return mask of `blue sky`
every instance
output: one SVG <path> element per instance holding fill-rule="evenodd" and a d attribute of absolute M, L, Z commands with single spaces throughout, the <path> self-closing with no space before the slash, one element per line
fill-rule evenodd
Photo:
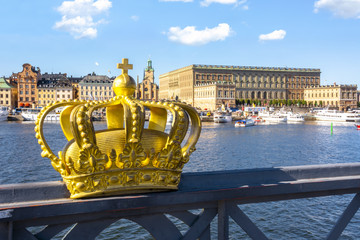
<path fill-rule="evenodd" d="M 22 70 L 22 64 L 29 63 L 40 68 L 42 72 L 64 72 L 74 76 L 83 76 L 92 72 L 114 76 L 120 74 L 115 65 L 123 58 L 129 58 L 130 63 L 134 63 L 134 69 L 129 72 L 135 79 L 138 74 L 141 80 L 149 57 L 152 59 L 157 83 L 159 75 L 175 69 L 194 64 L 279 67 L 321 68 L 321 84 L 360 84 L 359 70 L 360 48 L 360 0 L 227 0 L 75 0 L 69 1 L 51 0 L 35 1 L 12 0 L 3 2 L 0 11 L 0 54 L 0 76 L 8 76 Z"/>

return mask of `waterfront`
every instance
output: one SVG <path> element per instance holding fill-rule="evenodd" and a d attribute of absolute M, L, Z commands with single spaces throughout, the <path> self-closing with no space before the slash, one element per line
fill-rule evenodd
<path fill-rule="evenodd" d="M 359 159 L 359 152 L 356 145 L 360 136 L 360 131 L 356 131 L 354 124 L 334 124 L 334 134 L 330 135 L 330 123 L 307 122 L 303 124 L 286 124 L 258 126 L 250 128 L 234 128 L 232 124 L 224 124 L 204 123 L 202 133 L 197 146 L 197 150 L 192 156 L 190 161 L 184 168 L 184 172 L 225 170 L 251 168 L 287 166 L 315 164 L 354 162 Z M 240 207 L 264 232 L 270 239 L 323 239 L 350 200 L 352 196 L 337 196 L 267 203 L 242 205 Z M 59 176 L 52 168 L 49 160 L 40 158 L 40 148 L 37 144 L 33 131 L 34 123 L 0 123 L 1 150 L 4 156 L 0 161 L 3 168 L 0 179 L 1 184 L 21 182 L 60 180 Z M 102 236 L 108 239 L 135 239 L 130 233 L 136 233 L 137 239 L 149 239 L 145 232 L 134 225 L 121 220 L 123 224 L 121 228 L 113 226 L 111 231 L 105 230 Z M 66 143 L 57 124 L 47 123 L 45 129 L 49 143 L 57 151 Z M 341 239 L 359 239 L 359 217 L 355 216 L 344 232 Z M 242 230 L 238 228 L 230 228 L 230 239 L 239 239 L 245 236 Z M 96 128 L 103 128 L 104 124 L 96 122 Z"/>

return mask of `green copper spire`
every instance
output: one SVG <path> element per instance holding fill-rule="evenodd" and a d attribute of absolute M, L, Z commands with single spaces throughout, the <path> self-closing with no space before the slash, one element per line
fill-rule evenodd
<path fill-rule="evenodd" d="M 144 70 L 147 71 L 154 71 L 154 69 L 152 67 L 152 62 L 149 58 L 147 66 L 148 67 Z"/>

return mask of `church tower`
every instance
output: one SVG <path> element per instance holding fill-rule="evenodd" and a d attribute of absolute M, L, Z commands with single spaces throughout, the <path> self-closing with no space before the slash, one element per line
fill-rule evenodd
<path fill-rule="evenodd" d="M 144 81 L 147 80 L 152 83 L 154 83 L 154 70 L 152 66 L 152 61 L 149 59 L 147 63 L 147 67 L 145 68 L 144 75 Z"/>
<path fill-rule="evenodd" d="M 155 84 L 154 74 L 154 70 L 152 66 L 152 61 L 149 59 L 147 62 L 147 66 L 144 71 L 144 75 L 143 80 L 141 83 L 137 82 L 136 90 L 134 94 L 136 98 L 144 100 L 155 101 L 159 100 L 158 99 L 158 94 L 159 88 L 157 84 Z"/>

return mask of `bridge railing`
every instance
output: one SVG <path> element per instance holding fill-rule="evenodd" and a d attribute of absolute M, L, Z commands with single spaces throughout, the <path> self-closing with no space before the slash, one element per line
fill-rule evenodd
<path fill-rule="evenodd" d="M 155 239 L 211 239 L 211 222 L 217 221 L 216 230 L 218 239 L 229 239 L 229 222 L 230 218 L 247 233 L 251 239 L 269 239 L 238 206 L 242 204 L 305 198 L 356 193 L 354 197 L 327 236 L 327 239 L 337 239 L 360 207 L 360 163 L 318 165 L 241 170 L 195 173 L 183 173 L 178 191 L 160 192 L 122 196 L 74 200 L 68 198 L 69 194 L 66 188 L 62 182 L 47 182 L 5 185 L 0 185 L 0 239 L 51 239 L 62 231 L 66 231 L 64 239 L 93 239 L 112 224 L 120 219 L 128 219 L 138 224 L 148 231 Z M 186 231 L 177 227 L 169 216 L 174 217 L 188 226 Z M 35 226 L 47 226 L 38 231 L 34 232 L 28 229 Z M 199 212 L 194 212 L 193 209 L 203 209 Z"/>

